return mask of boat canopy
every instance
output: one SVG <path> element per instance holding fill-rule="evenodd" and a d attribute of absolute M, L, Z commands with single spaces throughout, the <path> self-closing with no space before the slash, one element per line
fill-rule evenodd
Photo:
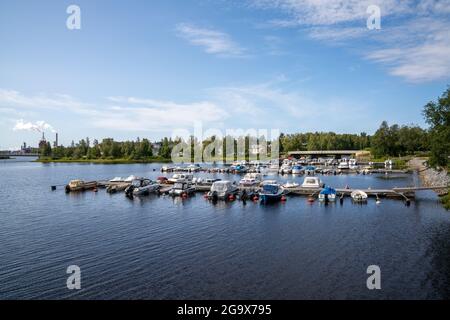
<path fill-rule="evenodd" d="M 211 191 L 215 191 L 220 192 L 226 191 L 231 188 L 232 184 L 230 181 L 218 181 L 214 182 L 211 188 Z"/>
<path fill-rule="evenodd" d="M 267 193 L 277 194 L 276 193 L 278 192 L 279 186 L 274 184 L 268 184 L 263 186 L 263 191 Z"/>
<path fill-rule="evenodd" d="M 336 190 L 333 188 L 328 186 L 324 188 L 320 193 L 320 194 L 327 195 L 336 194 Z"/>
<path fill-rule="evenodd" d="M 306 165 L 305 170 L 311 170 L 309 171 L 316 170 L 316 167 L 314 166 L 307 166 Z"/>

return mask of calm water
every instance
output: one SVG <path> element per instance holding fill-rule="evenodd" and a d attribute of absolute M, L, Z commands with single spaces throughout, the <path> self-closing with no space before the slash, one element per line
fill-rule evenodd
<path fill-rule="evenodd" d="M 265 206 L 250 201 L 245 205 L 240 202 L 211 204 L 200 195 L 184 200 L 153 196 L 129 201 L 123 194 L 108 195 L 105 191 L 66 195 L 61 187 L 55 192 L 50 191 L 50 185 L 62 185 L 75 178 L 89 180 L 112 178 L 116 176 L 141 175 L 153 178 L 160 176 L 159 165 L 42 164 L 16 161 L 1 161 L 0 166 L 0 299 L 43 299 L 66 298 L 113 299 L 198 299 L 275 299 L 418 298 L 435 299 L 450 298 L 450 213 L 443 210 L 433 192 L 422 192 L 409 208 L 397 200 L 384 200 L 377 206 L 372 198 L 367 205 L 354 205 L 347 199 L 342 206 L 338 203 L 326 206 L 316 202 L 310 206 L 303 197 L 290 197 L 285 204 Z M 372 176 L 349 175 L 321 178 L 335 187 L 385 187 L 412 185 L 416 177 L 410 175 L 400 179 L 385 180 Z M 73 264 L 80 265 L 82 274 L 82 289 L 76 292 L 66 289 L 66 267 Z M 373 264 L 380 265 L 382 276 L 382 290 L 370 291 L 366 288 L 366 267 Z M 279 180 L 294 180 L 290 177 Z"/>

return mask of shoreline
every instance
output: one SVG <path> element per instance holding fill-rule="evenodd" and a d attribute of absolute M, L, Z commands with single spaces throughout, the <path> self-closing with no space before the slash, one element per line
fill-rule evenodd
<path fill-rule="evenodd" d="M 141 164 L 162 163 L 171 163 L 171 160 L 165 159 L 152 159 L 140 160 L 120 159 L 38 159 L 33 162 L 48 163 L 80 163 L 103 164 Z"/>
<path fill-rule="evenodd" d="M 438 171 L 425 165 L 427 158 L 414 158 L 409 161 L 409 167 L 412 169 L 417 171 L 420 180 L 424 187 L 429 187 L 446 185 L 450 186 L 450 177 L 445 169 Z M 450 196 L 449 192 L 450 188 L 445 191 L 444 190 L 438 191 L 435 192 L 439 197 L 445 209 L 450 210 Z"/>

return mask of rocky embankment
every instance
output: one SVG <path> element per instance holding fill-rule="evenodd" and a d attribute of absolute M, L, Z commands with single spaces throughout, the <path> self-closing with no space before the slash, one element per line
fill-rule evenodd
<path fill-rule="evenodd" d="M 429 187 L 446 186 L 444 185 L 450 186 L 450 177 L 447 171 L 443 170 L 439 171 L 432 168 L 426 167 L 426 159 L 420 158 L 415 158 L 409 161 L 409 167 L 414 170 L 417 170 L 423 186 Z M 448 188 L 447 190 L 437 191 L 438 194 L 444 194 L 448 193 Z"/>

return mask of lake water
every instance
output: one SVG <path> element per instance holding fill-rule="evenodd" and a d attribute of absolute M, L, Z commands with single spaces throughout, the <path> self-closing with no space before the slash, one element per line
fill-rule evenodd
<path fill-rule="evenodd" d="M 184 200 L 155 195 L 129 200 L 121 193 L 110 195 L 106 191 L 65 194 L 62 186 L 52 193 L 50 185 L 63 185 L 72 179 L 97 180 L 133 174 L 153 178 L 161 175 L 158 164 L 139 165 L 49 164 L 32 163 L 18 160 L 0 161 L 0 299 L 7 299 L 323 299 L 450 299 L 450 213 L 443 209 L 433 192 L 417 193 L 417 200 L 407 208 L 402 201 L 383 199 L 378 206 L 373 198 L 365 205 L 355 205 L 347 198 L 343 204 L 324 205 L 317 202 L 309 204 L 304 197 L 288 197 L 287 202 L 266 206 L 252 202 L 210 203 L 200 194 Z M 384 181 L 375 175 L 322 176 L 323 181 L 335 187 L 343 186 L 380 188 L 411 185 L 417 182 L 414 175 Z M 80 265 L 82 290 L 72 291 L 66 288 L 66 268 L 70 265 Z M 370 264 L 381 267 L 381 290 L 368 290 L 366 269 Z M 304 180 L 288 176 L 278 178 L 282 181 Z M 239 176 L 231 175 L 227 178 L 238 180 Z M 217 174 L 222 179 L 227 175 Z"/>

